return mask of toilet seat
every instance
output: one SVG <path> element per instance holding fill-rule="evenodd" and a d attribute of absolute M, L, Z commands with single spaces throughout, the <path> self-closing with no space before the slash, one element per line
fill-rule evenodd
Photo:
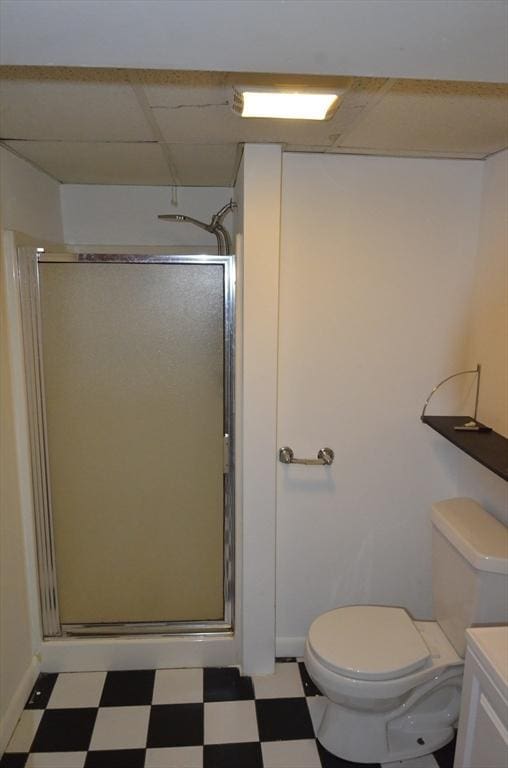
<path fill-rule="evenodd" d="M 406 676 L 422 668 L 429 660 L 431 654 L 420 633 L 407 613 L 404 609 L 381 606 L 366 606 L 362 605 L 338 608 L 321 615 L 314 621 L 309 630 L 308 641 L 310 647 L 321 664 L 331 671 L 355 680 L 376 681 L 391 680 Z"/>

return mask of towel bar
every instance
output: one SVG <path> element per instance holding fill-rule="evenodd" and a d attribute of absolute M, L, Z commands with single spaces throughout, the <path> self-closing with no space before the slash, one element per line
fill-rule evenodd
<path fill-rule="evenodd" d="M 295 458 L 293 450 L 287 446 L 279 450 L 279 462 L 286 464 L 319 465 L 330 466 L 334 460 L 334 451 L 330 448 L 323 448 L 318 451 L 317 459 L 307 459 Z"/>

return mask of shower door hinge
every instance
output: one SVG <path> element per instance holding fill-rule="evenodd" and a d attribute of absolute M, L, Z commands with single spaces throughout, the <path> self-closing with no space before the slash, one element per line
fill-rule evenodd
<path fill-rule="evenodd" d="M 229 434 L 224 434 L 223 443 L 223 465 L 224 467 L 223 471 L 225 475 L 230 471 L 230 438 Z"/>

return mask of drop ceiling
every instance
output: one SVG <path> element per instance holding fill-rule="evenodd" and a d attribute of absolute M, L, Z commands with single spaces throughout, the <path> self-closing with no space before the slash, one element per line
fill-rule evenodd
<path fill-rule="evenodd" d="M 369 78 L 253 74 L 208 72 L 37 67 L 0 67 L 0 140 L 5 146 L 63 183 L 200 186 L 230 186 L 234 183 L 243 143 L 283 143 L 285 151 L 294 151 L 482 159 L 508 146 L 508 85 L 500 84 Z M 342 96 L 338 110 L 331 120 L 323 122 L 256 119 L 244 120 L 232 111 L 233 84 L 311 86 L 337 89 Z"/>

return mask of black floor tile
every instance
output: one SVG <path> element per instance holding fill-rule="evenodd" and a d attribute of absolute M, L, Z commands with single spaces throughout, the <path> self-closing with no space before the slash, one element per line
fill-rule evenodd
<path fill-rule="evenodd" d="M 130 671 L 118 671 L 108 672 L 105 682 L 100 703 L 100 707 L 111 706 L 127 706 L 150 705 L 152 700 L 155 677 L 155 670 L 132 670 Z"/>
<path fill-rule="evenodd" d="M 318 750 L 322 765 L 322 768 L 380 768 L 380 765 L 376 763 L 375 764 L 371 763 L 367 764 L 354 762 L 349 761 L 333 755 L 329 752 L 317 741 Z"/>
<path fill-rule="evenodd" d="M 45 709 L 47 705 L 57 678 L 59 674 L 53 673 L 41 673 L 38 678 L 33 688 L 28 701 L 24 709 Z"/>
<path fill-rule="evenodd" d="M 242 677 L 237 668 L 204 668 L 204 702 L 213 702 L 239 700 L 246 700 L 254 698 L 254 691 L 251 678 L 246 676 Z"/>
<path fill-rule="evenodd" d="M 204 745 L 203 764 L 203 768 L 263 768 L 263 764 L 261 746 L 259 742 L 252 743 L 247 743 L 208 745 Z"/>
<path fill-rule="evenodd" d="M 126 750 L 112 750 L 94 751 L 88 752 L 86 759 L 84 768 L 144 768 L 145 758 L 145 749 L 128 749 Z"/>
<path fill-rule="evenodd" d="M 453 768 L 453 764 L 454 760 L 456 745 L 456 735 L 453 740 L 446 745 L 435 752 L 434 751 L 434 756 L 440 768 Z"/>
<path fill-rule="evenodd" d="M 306 696 L 314 696 L 321 695 L 321 693 L 315 685 L 311 679 L 309 675 L 303 662 L 299 662 L 299 669 L 302 682 L 304 690 Z"/>
<path fill-rule="evenodd" d="M 150 715 L 147 744 L 148 748 L 190 746 L 201 746 L 204 741 L 204 704 L 195 704 L 177 704 L 152 706 Z"/>
<path fill-rule="evenodd" d="M 82 751 L 86 751 L 89 746 L 97 714 L 97 708 L 79 708 L 75 709 L 55 709 L 45 710 L 31 747 L 31 752 Z"/>
<path fill-rule="evenodd" d="M 295 663 L 296 661 L 296 657 L 276 657 L 275 662 L 278 663 Z"/>
<path fill-rule="evenodd" d="M 24 768 L 25 765 L 28 758 L 28 753 L 5 753 L 0 759 L 0 768 Z"/>
<path fill-rule="evenodd" d="M 256 700 L 256 708 L 260 742 L 269 741 L 304 739 L 310 739 L 314 738 L 313 728 L 305 698 L 287 698 L 285 699 L 272 699 Z"/>

